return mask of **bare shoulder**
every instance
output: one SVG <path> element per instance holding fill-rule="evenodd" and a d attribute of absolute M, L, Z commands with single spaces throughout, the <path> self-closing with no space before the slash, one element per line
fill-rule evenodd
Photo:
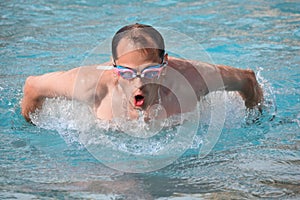
<path fill-rule="evenodd" d="M 198 70 L 210 70 L 215 69 L 215 65 L 213 64 L 208 63 L 196 60 L 182 59 L 184 58 L 169 57 L 169 65 L 174 68 L 185 70 L 187 70 L 193 68 Z"/>
<path fill-rule="evenodd" d="M 208 71 L 214 70 L 214 69 L 213 65 L 199 61 L 189 60 L 180 58 L 170 57 L 169 56 L 168 65 L 168 66 L 176 70 L 184 76 L 187 81 L 189 81 L 189 82 L 195 91 L 198 97 L 207 93 L 208 90 L 204 78 L 207 75 Z"/>
<path fill-rule="evenodd" d="M 76 77 L 75 86 L 77 91 L 83 91 L 87 92 L 89 91 L 93 93 L 97 96 L 103 96 L 107 92 L 109 87 L 114 84 L 113 83 L 113 66 L 108 65 L 104 64 L 99 64 L 101 65 L 97 65 L 83 66 L 78 68 Z"/>
<path fill-rule="evenodd" d="M 107 72 L 111 71 L 112 67 L 110 66 L 95 65 L 91 65 L 89 66 L 83 66 L 76 68 L 76 77 L 81 79 L 83 81 L 92 81 L 97 80 L 100 78 L 105 78 L 101 76 L 105 75 Z"/>
<path fill-rule="evenodd" d="M 179 71 L 184 75 L 195 77 L 198 73 L 198 76 L 206 76 L 209 74 L 214 73 L 219 70 L 218 69 L 216 66 L 216 65 L 200 61 L 194 60 L 183 59 L 181 58 L 169 57 L 169 66 Z"/>

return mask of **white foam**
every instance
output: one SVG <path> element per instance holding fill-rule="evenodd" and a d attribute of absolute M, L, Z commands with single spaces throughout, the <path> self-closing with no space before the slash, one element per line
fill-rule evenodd
<path fill-rule="evenodd" d="M 185 120 L 192 120 L 197 118 L 195 113 L 188 113 L 171 117 L 163 120 L 152 120 L 147 123 L 142 120 L 138 120 L 116 119 L 111 122 L 96 119 L 90 109 L 85 105 L 79 102 L 59 98 L 57 99 L 47 99 L 44 104 L 42 109 L 31 116 L 33 123 L 40 127 L 51 130 L 55 130 L 65 139 L 67 143 L 78 142 L 79 140 L 78 135 L 89 131 L 89 137 L 94 136 L 94 141 L 101 141 L 101 143 L 111 143 L 111 141 L 107 141 L 108 138 L 104 138 L 102 133 L 113 132 L 117 132 L 125 134 L 132 137 L 145 138 L 149 138 L 163 131 L 173 130 L 174 126 L 181 124 Z M 234 93 L 230 93 L 227 95 L 226 106 L 226 113 L 228 120 L 226 120 L 226 126 L 233 126 L 241 123 L 241 122 L 245 116 L 245 109 L 242 100 Z M 210 98 L 220 98 L 221 92 L 217 92 L 208 95 L 199 102 L 199 109 L 201 113 L 200 124 L 210 124 Z M 150 145 L 154 146 L 160 145 L 158 143 Z M 91 144 L 91 141 L 84 141 Z M 163 143 L 167 141 L 160 141 Z M 118 146 L 118 144 L 113 146 Z"/>

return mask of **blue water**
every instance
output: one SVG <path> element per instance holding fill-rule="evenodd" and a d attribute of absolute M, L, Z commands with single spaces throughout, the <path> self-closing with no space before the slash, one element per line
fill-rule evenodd
<path fill-rule="evenodd" d="M 254 199 L 261 198 L 300 199 L 300 193 L 300 71 L 300 3 L 296 1 L 273 1 L 269 0 L 257 1 L 174 1 L 124 1 L 22 1 L 0 1 L 0 128 L 0 199 L 212 199 Z M 250 68 L 257 72 L 266 93 L 266 105 L 262 115 L 257 119 L 255 114 L 245 111 L 237 99 L 230 97 L 225 124 L 220 137 L 211 152 L 205 157 L 199 158 L 193 146 L 181 157 L 169 166 L 152 172 L 133 174 L 110 169 L 94 158 L 84 146 L 80 145 L 69 122 L 75 122 L 62 115 L 58 116 L 59 120 L 67 120 L 63 123 L 52 123 L 41 117 L 37 126 L 26 123 L 20 114 L 19 102 L 22 97 L 22 87 L 27 76 L 60 70 L 66 70 L 79 66 L 87 60 L 95 48 L 113 35 L 121 26 L 135 22 L 151 24 L 155 27 L 168 28 L 190 37 L 206 51 L 208 60 L 217 63 L 243 68 Z M 50 103 L 45 109 L 46 114 L 51 111 L 57 114 L 60 109 L 66 109 L 68 105 L 63 101 Z M 189 54 L 191 58 L 198 56 L 197 51 L 191 50 Z M 187 49 L 195 47 L 187 45 Z M 58 108 L 52 111 L 58 103 Z"/>

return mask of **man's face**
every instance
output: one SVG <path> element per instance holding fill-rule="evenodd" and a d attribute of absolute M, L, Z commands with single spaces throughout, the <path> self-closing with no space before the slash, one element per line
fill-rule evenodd
<path fill-rule="evenodd" d="M 120 86 L 127 98 L 130 104 L 136 109 L 145 109 L 157 99 L 160 78 L 155 78 L 151 79 L 144 77 L 137 77 L 130 79 L 126 79 L 121 76 L 118 76 L 118 82 Z M 123 48 L 122 42 L 119 49 L 119 46 L 117 49 L 119 57 L 115 60 L 115 64 L 121 66 L 131 69 L 136 70 L 137 74 L 141 74 L 146 67 L 152 66 L 156 66 L 162 64 L 162 59 L 158 55 L 156 51 L 148 51 L 148 52 L 143 49 L 138 50 L 128 51 L 128 45 L 126 51 Z M 125 55 L 121 53 L 125 51 Z"/>

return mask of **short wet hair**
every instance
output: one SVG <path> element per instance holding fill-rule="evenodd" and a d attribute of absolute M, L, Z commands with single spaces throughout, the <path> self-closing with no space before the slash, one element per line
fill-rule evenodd
<path fill-rule="evenodd" d="M 128 25 L 123 27 L 117 31 L 112 40 L 112 56 L 115 61 L 117 59 L 119 55 L 117 53 L 117 48 L 121 39 L 125 38 L 133 42 L 137 47 L 137 49 L 151 50 L 155 50 L 160 58 L 163 59 L 165 52 L 165 47 L 164 40 L 161 34 L 155 29 L 151 26 L 149 25 L 141 24 L 135 23 L 137 24 Z"/>

